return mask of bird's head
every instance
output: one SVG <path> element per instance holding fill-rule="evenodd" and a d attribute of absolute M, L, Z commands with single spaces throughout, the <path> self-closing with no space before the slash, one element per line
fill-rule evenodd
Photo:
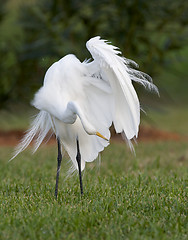
<path fill-rule="evenodd" d="M 97 136 L 102 138 L 107 141 L 110 141 L 100 133 L 98 132 L 96 132 L 96 134 Z"/>
<path fill-rule="evenodd" d="M 97 131 L 96 130 L 93 126 L 94 125 L 92 125 L 87 121 L 85 120 L 83 125 L 83 120 L 82 118 L 82 122 L 84 129 L 87 133 L 87 134 L 91 135 L 95 135 L 107 141 L 110 141 L 105 137 L 99 132 Z"/>
<path fill-rule="evenodd" d="M 82 118 L 81 120 L 83 127 L 87 134 L 92 135 L 98 136 L 99 137 L 107 141 L 110 141 L 105 137 L 99 132 L 97 131 L 96 130 L 92 124 L 85 119 Z"/>
<path fill-rule="evenodd" d="M 90 123 L 83 112 L 79 105 L 75 102 L 72 102 L 72 101 L 68 103 L 67 108 L 72 112 L 78 115 L 82 124 L 83 127 L 86 133 L 90 135 L 95 135 L 107 141 L 110 141 L 105 137 L 101 134 L 101 133 L 97 131 L 93 125 L 93 124 Z"/>

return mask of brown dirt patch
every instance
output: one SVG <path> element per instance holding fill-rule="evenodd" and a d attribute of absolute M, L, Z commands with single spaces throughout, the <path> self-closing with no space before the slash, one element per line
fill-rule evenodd
<path fill-rule="evenodd" d="M 16 146 L 20 141 L 24 135 L 25 133 L 25 131 L 21 130 L 16 130 L 6 131 L 0 130 L 0 146 Z M 52 144 L 55 143 L 55 138 L 53 135 L 48 142 L 48 144 Z M 47 139 L 49 139 L 48 137 Z"/>
<path fill-rule="evenodd" d="M 154 141 L 158 140 L 165 141 L 169 140 L 174 141 L 188 140 L 188 138 L 177 133 L 170 132 L 157 129 L 149 127 L 145 127 L 143 126 L 140 128 L 138 140 L 145 141 Z"/>
<path fill-rule="evenodd" d="M 138 141 L 187 141 L 188 139 L 188 137 L 183 136 L 176 133 L 175 133 L 164 131 L 157 129 L 154 128 L 141 126 L 139 133 Z M 24 131 L 22 130 L 16 130 L 6 131 L 0 130 L 0 146 L 16 146 L 24 135 Z M 112 140 L 117 141 L 122 141 L 121 135 L 120 134 L 116 135 L 112 134 Z M 48 144 L 53 144 L 56 142 L 54 136 L 52 136 L 48 142 Z"/>

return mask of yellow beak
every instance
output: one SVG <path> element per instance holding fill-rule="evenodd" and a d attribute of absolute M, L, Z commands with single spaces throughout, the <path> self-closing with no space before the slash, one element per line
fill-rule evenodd
<path fill-rule="evenodd" d="M 102 138 L 107 141 L 110 141 L 108 139 L 103 136 L 103 135 L 98 132 L 96 132 L 96 134 L 97 136 Z"/>

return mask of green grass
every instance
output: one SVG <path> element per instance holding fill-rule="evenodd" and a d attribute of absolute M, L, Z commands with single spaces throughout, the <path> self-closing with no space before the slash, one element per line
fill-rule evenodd
<path fill-rule="evenodd" d="M 8 131 L 11 130 L 25 130 L 28 128 L 30 121 L 32 121 L 34 116 L 37 114 L 37 110 L 27 105 L 23 104 L 13 104 L 4 109 L 0 109 L 0 130 Z"/>
<path fill-rule="evenodd" d="M 26 151 L 10 163 L 6 162 L 11 154 L 12 148 L 0 148 L 0 207 L 0 239 L 12 239 L 16 240 L 29 239 L 137 239 L 187 239 L 187 231 L 188 227 L 187 214 L 188 207 L 187 202 L 187 188 L 188 144 L 184 142 L 159 142 L 155 143 L 140 143 L 136 148 L 136 157 L 129 153 L 123 144 L 112 143 L 103 153 L 101 166 L 96 162 L 87 165 L 83 175 L 84 195 L 81 199 L 77 174 L 70 178 L 66 179 L 66 173 L 67 165 L 64 160 L 61 171 L 58 202 L 54 198 L 55 175 L 56 169 L 56 146 L 44 146 L 34 155 L 30 155 L 30 151 Z"/>
<path fill-rule="evenodd" d="M 188 107 L 186 106 L 178 107 L 177 105 L 176 107 L 168 106 L 161 106 L 158 110 L 150 109 L 150 110 L 149 112 L 148 110 L 146 115 L 142 114 L 143 118 L 141 122 L 145 125 L 152 126 L 155 128 L 166 131 L 171 132 L 177 133 L 186 136 L 188 136 L 188 130 L 187 126 L 188 120 Z"/>

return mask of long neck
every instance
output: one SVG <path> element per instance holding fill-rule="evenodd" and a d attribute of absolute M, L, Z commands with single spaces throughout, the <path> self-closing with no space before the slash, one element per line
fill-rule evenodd
<path fill-rule="evenodd" d="M 67 108 L 70 111 L 74 114 L 75 114 L 80 118 L 82 125 L 84 129 L 87 133 L 87 134 L 91 135 L 95 135 L 96 134 L 96 130 L 95 129 L 92 125 L 87 119 L 85 115 L 80 107 L 77 103 L 71 101 L 71 102 L 68 103 Z"/>

